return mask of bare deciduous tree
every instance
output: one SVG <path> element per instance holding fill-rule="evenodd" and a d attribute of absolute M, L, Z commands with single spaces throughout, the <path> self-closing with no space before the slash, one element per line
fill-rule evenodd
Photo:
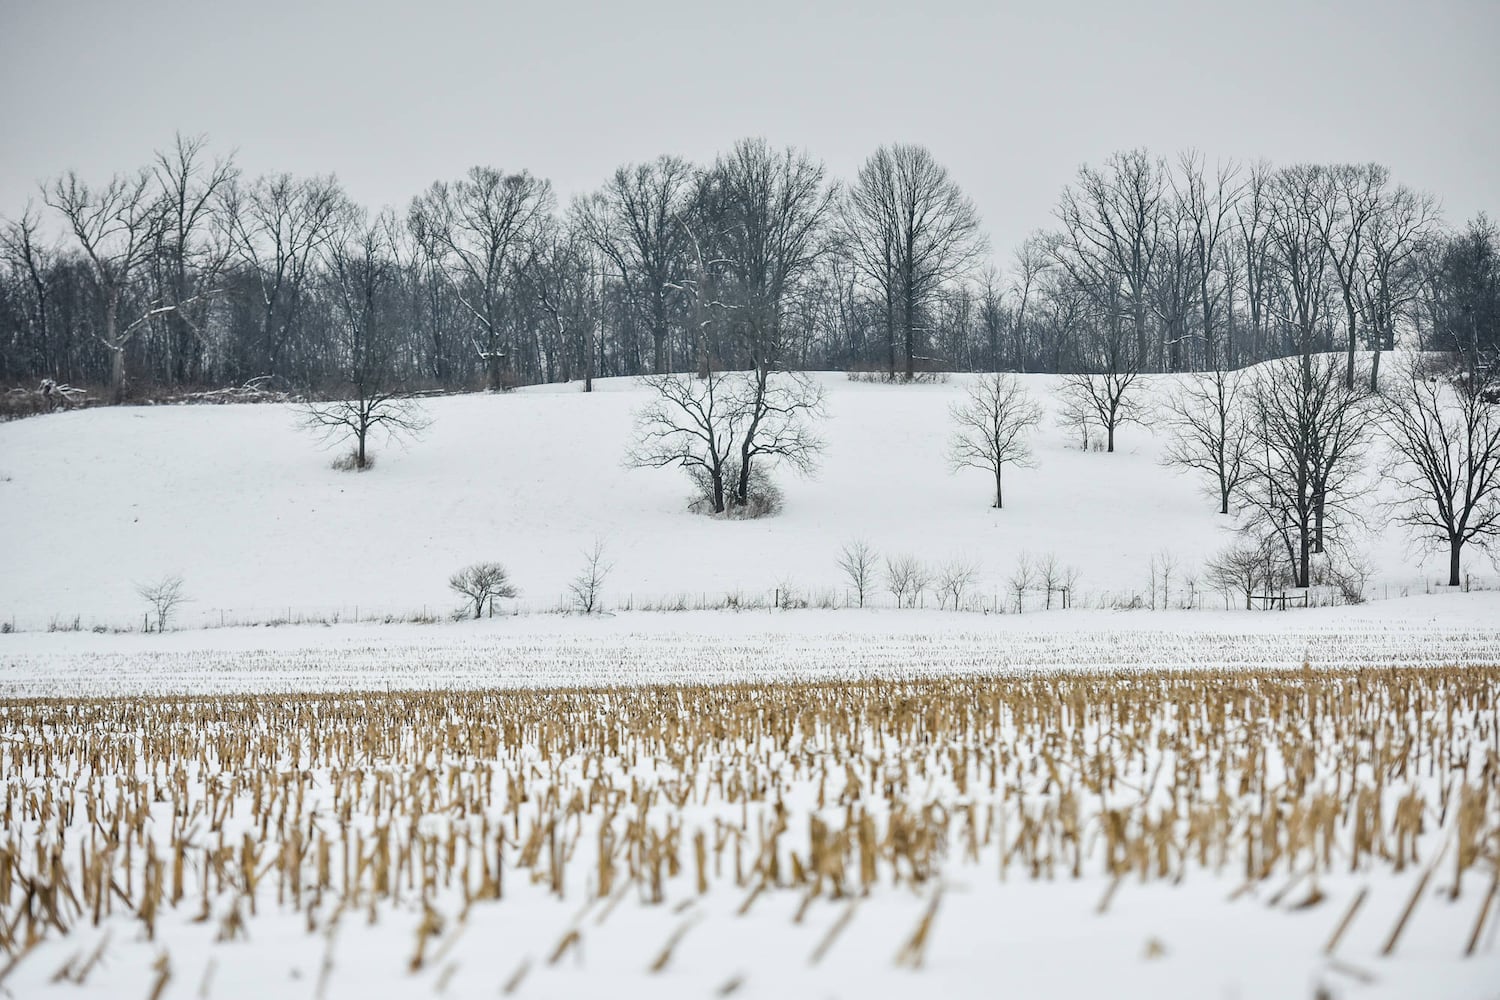
<path fill-rule="evenodd" d="M 136 585 L 136 591 L 152 608 L 157 616 L 157 631 L 165 631 L 170 616 L 179 605 L 189 600 L 183 592 L 184 580 L 179 574 L 168 574 L 153 582 Z"/>
<path fill-rule="evenodd" d="M 584 551 L 584 565 L 581 571 L 569 584 L 569 591 L 578 609 L 586 615 L 601 609 L 602 586 L 613 566 L 606 559 L 603 539 L 596 539 L 590 548 Z"/>
<path fill-rule="evenodd" d="M 1014 374 L 994 373 L 981 376 L 968 387 L 966 401 L 951 408 L 951 417 L 957 426 L 949 451 L 950 463 L 955 470 L 967 467 L 985 470 L 993 476 L 995 492 L 994 508 L 1003 507 L 1002 472 L 1006 464 L 1026 467 L 1031 465 L 1032 453 L 1028 440 L 1030 432 L 1041 420 L 1042 410 Z"/>
<path fill-rule="evenodd" d="M 176 307 L 146 300 L 132 307 L 131 286 L 157 247 L 165 218 L 155 194 L 151 171 L 143 169 L 133 175 L 117 175 L 101 189 L 92 189 L 71 171 L 44 190 L 44 201 L 62 214 L 84 256 L 89 276 L 102 306 L 102 322 L 94 335 L 110 353 L 110 392 L 113 403 L 122 401 L 125 390 L 125 351 L 129 342 L 149 319 Z"/>
<path fill-rule="evenodd" d="M 887 556 L 885 560 L 885 577 L 887 588 L 896 599 L 897 607 L 910 607 L 915 605 L 919 596 L 926 588 L 930 580 L 930 572 L 916 557 L 909 555 Z"/>
<path fill-rule="evenodd" d="M 1424 543 L 1446 546 L 1449 554 L 1449 586 L 1460 585 L 1462 552 L 1467 544 L 1488 550 L 1500 536 L 1500 406 L 1484 399 L 1484 382 L 1467 371 L 1457 375 L 1425 369 L 1414 359 L 1392 372 L 1380 400 L 1381 420 L 1376 427 L 1392 446 L 1384 473 L 1397 490 L 1392 505 L 1400 522 L 1417 532 Z"/>
<path fill-rule="evenodd" d="M 554 207 L 551 184 L 524 171 L 509 175 L 496 168 L 475 166 L 459 181 L 434 184 L 425 194 L 413 199 L 408 215 L 408 227 L 439 266 L 465 309 L 478 324 L 484 340 L 474 346 L 487 371 L 488 389 L 501 390 L 506 357 L 514 351 L 503 340 L 505 307 L 513 285 L 516 267 L 525 258 L 527 246 Z"/>
<path fill-rule="evenodd" d="M 636 413 L 636 441 L 625 458 L 628 465 L 643 468 L 683 467 L 700 488 L 713 514 L 725 513 L 729 498 L 730 467 L 743 415 L 731 377 L 711 370 L 703 380 L 680 374 L 643 376 L 643 384 L 654 392 L 655 398 Z"/>
<path fill-rule="evenodd" d="M 472 604 L 474 619 L 481 618 L 488 604 L 492 616 L 494 600 L 502 598 L 515 598 L 519 592 L 511 582 L 507 571 L 503 565 L 496 562 L 480 562 L 465 567 L 455 572 L 449 579 L 449 588 L 467 598 Z"/>
<path fill-rule="evenodd" d="M 946 609 L 950 600 L 954 610 L 961 610 L 963 595 L 974 583 L 978 576 L 978 566 L 973 560 L 965 558 L 955 558 L 938 569 L 936 576 L 936 588 L 940 602 L 940 607 Z"/>
<path fill-rule="evenodd" d="M 1063 376 L 1061 394 L 1067 406 L 1077 413 L 1087 415 L 1098 422 L 1105 432 L 1108 452 L 1114 452 L 1116 430 L 1124 424 L 1138 422 L 1141 413 L 1133 390 L 1138 376 L 1137 369 L 1130 367 L 1098 373 L 1077 373 Z"/>
<path fill-rule="evenodd" d="M 1250 525 L 1263 537 L 1274 537 L 1284 548 L 1296 587 L 1310 586 L 1310 557 L 1325 550 L 1326 535 L 1358 516 L 1351 505 L 1363 492 L 1357 478 L 1367 431 L 1364 386 L 1350 389 L 1339 375 L 1337 362 L 1329 355 L 1306 355 L 1268 363 L 1260 368 L 1250 392 L 1252 445 L 1247 454 L 1250 469 L 1243 493 L 1251 509 Z"/>
<path fill-rule="evenodd" d="M 1284 553 L 1279 559 L 1277 543 L 1273 539 L 1263 538 L 1258 541 L 1241 541 L 1216 554 L 1206 565 L 1206 579 L 1209 584 L 1227 593 L 1238 593 L 1244 596 L 1246 610 L 1252 610 L 1252 599 L 1258 593 L 1267 594 L 1287 580 Z"/>
<path fill-rule="evenodd" d="M 928 299 L 945 283 L 967 272 L 980 259 L 986 247 L 975 206 L 941 165 L 921 146 L 900 144 L 881 147 L 860 168 L 855 184 L 849 188 L 842 210 L 842 238 L 864 278 L 882 303 L 887 336 L 889 374 L 896 376 L 898 340 L 903 348 L 905 378 L 912 378 Z"/>
<path fill-rule="evenodd" d="M 1024 609 L 1024 597 L 1026 592 L 1031 589 L 1034 581 L 1034 566 L 1029 553 L 1023 552 L 1018 557 L 1016 567 L 1007 580 L 1008 587 L 1014 600 L 1015 613 L 1021 613 Z"/>
<path fill-rule="evenodd" d="M 859 607 L 864 608 L 867 596 L 874 589 L 877 557 L 872 547 L 865 540 L 856 540 L 846 544 L 841 551 L 838 562 L 857 598 Z"/>
<path fill-rule="evenodd" d="M 1249 436 L 1245 421 L 1245 377 L 1242 371 L 1216 370 L 1185 376 L 1165 403 L 1165 417 L 1172 434 L 1163 457 L 1164 463 L 1199 473 L 1210 481 L 1209 491 L 1219 500 L 1221 514 L 1230 514 L 1230 504 L 1246 472 L 1246 452 Z"/>
<path fill-rule="evenodd" d="M 346 229 L 325 247 L 326 264 L 341 324 L 341 348 L 344 376 L 338 399 L 310 400 L 301 406 L 304 426 L 332 443 L 353 440 L 352 466 L 359 471 L 369 467 L 368 438 L 378 430 L 393 438 L 418 436 L 430 423 L 421 405 L 401 392 L 390 361 L 394 348 L 388 299 L 396 271 L 391 246 L 393 219 L 384 216 L 367 225 L 351 218 Z"/>

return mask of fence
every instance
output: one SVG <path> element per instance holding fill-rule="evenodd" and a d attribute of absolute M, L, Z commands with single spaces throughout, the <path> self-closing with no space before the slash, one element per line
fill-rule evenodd
<path fill-rule="evenodd" d="M 1071 609 L 1126 610 L 1242 610 L 1245 595 L 1202 589 L 1188 582 L 1164 594 L 1158 589 L 1123 589 L 1029 588 L 1019 593 L 1009 588 L 965 589 L 956 605 L 952 598 L 927 589 L 899 603 L 889 591 L 868 591 L 862 604 L 853 588 L 806 588 L 784 584 L 762 590 L 686 591 L 650 594 L 606 589 L 599 610 L 606 612 L 669 612 L 694 611 L 777 612 L 802 609 L 945 610 L 976 614 L 1009 614 Z M 173 631 L 231 627 L 361 623 L 433 623 L 470 617 L 473 606 L 461 607 L 456 598 L 422 605 L 389 605 L 365 603 L 220 607 L 188 601 L 168 615 L 168 628 Z M 92 631 L 96 632 L 151 631 L 157 627 L 155 616 L 142 607 L 140 611 L 110 615 L 12 613 L 0 619 L 0 632 Z M 1347 602 L 1333 587 L 1317 587 L 1278 594 L 1252 595 L 1258 609 L 1338 605 Z M 563 614 L 577 610 L 569 594 L 550 599 L 506 599 L 496 604 L 490 617 Z M 1391 598 L 1449 589 L 1418 578 L 1400 583 L 1378 583 L 1366 589 L 1366 597 Z M 1494 590 L 1500 580 L 1470 577 L 1461 590 Z"/>

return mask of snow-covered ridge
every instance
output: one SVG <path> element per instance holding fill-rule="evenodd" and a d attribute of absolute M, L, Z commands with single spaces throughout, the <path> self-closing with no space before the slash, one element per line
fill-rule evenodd
<path fill-rule="evenodd" d="M 426 612 L 441 617 L 457 604 L 445 583 L 452 570 L 482 558 L 503 561 L 522 590 L 521 607 L 543 610 L 557 606 L 594 538 L 604 539 L 613 567 L 604 599 L 611 608 L 682 597 L 689 606 L 733 592 L 759 596 L 789 585 L 803 593 L 848 596 L 835 559 L 843 542 L 863 537 L 881 554 L 912 554 L 934 565 L 961 556 L 980 563 L 976 592 L 1002 604 L 1006 579 L 1023 551 L 1079 568 L 1079 604 L 1109 604 L 1146 592 L 1150 560 L 1165 552 L 1175 559 L 1174 603 L 1188 599 L 1189 579 L 1228 538 L 1229 526 L 1193 479 L 1159 465 L 1163 442 L 1155 422 L 1121 428 L 1117 454 L 1082 452 L 1055 422 L 1057 378 L 1021 376 L 1049 414 L 1035 436 L 1037 468 L 1007 470 L 1006 508 L 991 509 L 985 473 L 948 469 L 949 406 L 961 399 L 968 375 L 935 385 L 869 385 L 827 373 L 826 455 L 816 479 L 783 477 L 785 512 L 761 521 L 716 521 L 686 513 L 689 485 L 680 471 L 627 469 L 621 461 L 632 436 L 632 413 L 648 396 L 635 379 L 601 380 L 591 395 L 572 385 L 430 399 L 431 430 L 411 446 L 377 447 L 377 467 L 365 474 L 340 473 L 285 406 L 104 408 L 0 425 L 0 520 L 7 525 L 6 572 L 0 575 L 0 619 L 26 630 L 61 624 L 139 626 L 144 609 L 135 584 L 179 572 L 191 601 L 178 614 L 183 626 L 290 617 L 336 618 Z M 1383 525 L 1374 506 L 1363 548 L 1373 567 L 1372 598 L 1423 592 L 1442 560 L 1425 556 L 1402 530 Z M 1169 393 L 1178 376 L 1147 376 L 1144 393 Z M 1476 552 L 1469 561 L 1478 581 L 1494 577 L 1493 567 Z M 1201 605 L 1222 608 L 1225 600 L 1194 585 Z"/>

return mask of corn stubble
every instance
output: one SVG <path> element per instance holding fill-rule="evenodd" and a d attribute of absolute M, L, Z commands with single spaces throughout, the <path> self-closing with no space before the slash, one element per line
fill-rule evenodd
<path fill-rule="evenodd" d="M 0 966 L 6 975 L 39 941 L 123 916 L 152 939 L 164 913 L 217 924 L 220 941 L 248 939 L 260 914 L 296 911 L 329 939 L 326 980 L 338 919 L 419 913 L 407 963 L 412 971 L 439 964 L 475 904 L 503 905 L 518 880 L 609 915 L 626 895 L 649 907 L 730 891 L 744 914 L 768 893 L 798 893 L 797 923 L 814 901 L 843 901 L 831 931 L 808 931 L 812 964 L 820 962 L 853 918 L 857 901 L 884 886 L 915 890 L 932 900 L 893 961 L 916 970 L 928 956 L 945 872 L 1047 881 L 1097 877 L 1109 886 L 1101 911 L 1122 882 L 1222 877 L 1246 891 L 1265 884 L 1289 910 L 1321 903 L 1319 875 L 1422 870 L 1418 888 L 1386 942 L 1393 951 L 1430 877 L 1441 874 L 1441 904 L 1475 906 L 1471 953 L 1495 896 L 1500 844 L 1500 668 L 1303 671 L 1148 672 L 586 690 L 444 692 L 0 702 L 4 794 L 0 848 Z M 81 983 L 98 965 L 104 946 L 71 959 L 56 975 Z M 1330 916 L 1330 956 L 1366 894 Z M 547 960 L 582 953 L 581 913 Z M 642 964 L 666 969 L 694 917 Z M 152 991 L 164 990 L 172 969 L 162 949 Z M 529 961 L 505 985 L 518 987 Z"/>

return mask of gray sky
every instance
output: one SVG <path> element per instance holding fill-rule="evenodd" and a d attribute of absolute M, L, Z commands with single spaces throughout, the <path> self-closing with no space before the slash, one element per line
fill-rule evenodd
<path fill-rule="evenodd" d="M 399 206 L 433 181 L 483 163 L 551 178 L 562 202 L 601 183 L 615 166 L 669 152 L 703 163 L 744 135 L 807 148 L 843 179 L 881 142 L 924 143 L 974 198 L 1001 258 L 1031 229 L 1049 224 L 1059 191 L 1083 162 L 1099 162 L 1114 150 L 1142 145 L 1167 156 L 1192 146 L 1215 158 L 1384 162 L 1399 180 L 1437 194 L 1451 223 L 1500 206 L 1500 0 L 1429 2 L 1112 2 L 937 3 L 624 0 L 587 5 L 545 0 L 522 3 L 346 2 L 164 3 L 0 0 L 0 215 L 16 215 L 41 179 L 74 167 L 90 180 L 143 163 L 177 131 L 207 134 L 217 150 L 234 150 L 244 171 L 336 172 L 357 200 Z"/>

